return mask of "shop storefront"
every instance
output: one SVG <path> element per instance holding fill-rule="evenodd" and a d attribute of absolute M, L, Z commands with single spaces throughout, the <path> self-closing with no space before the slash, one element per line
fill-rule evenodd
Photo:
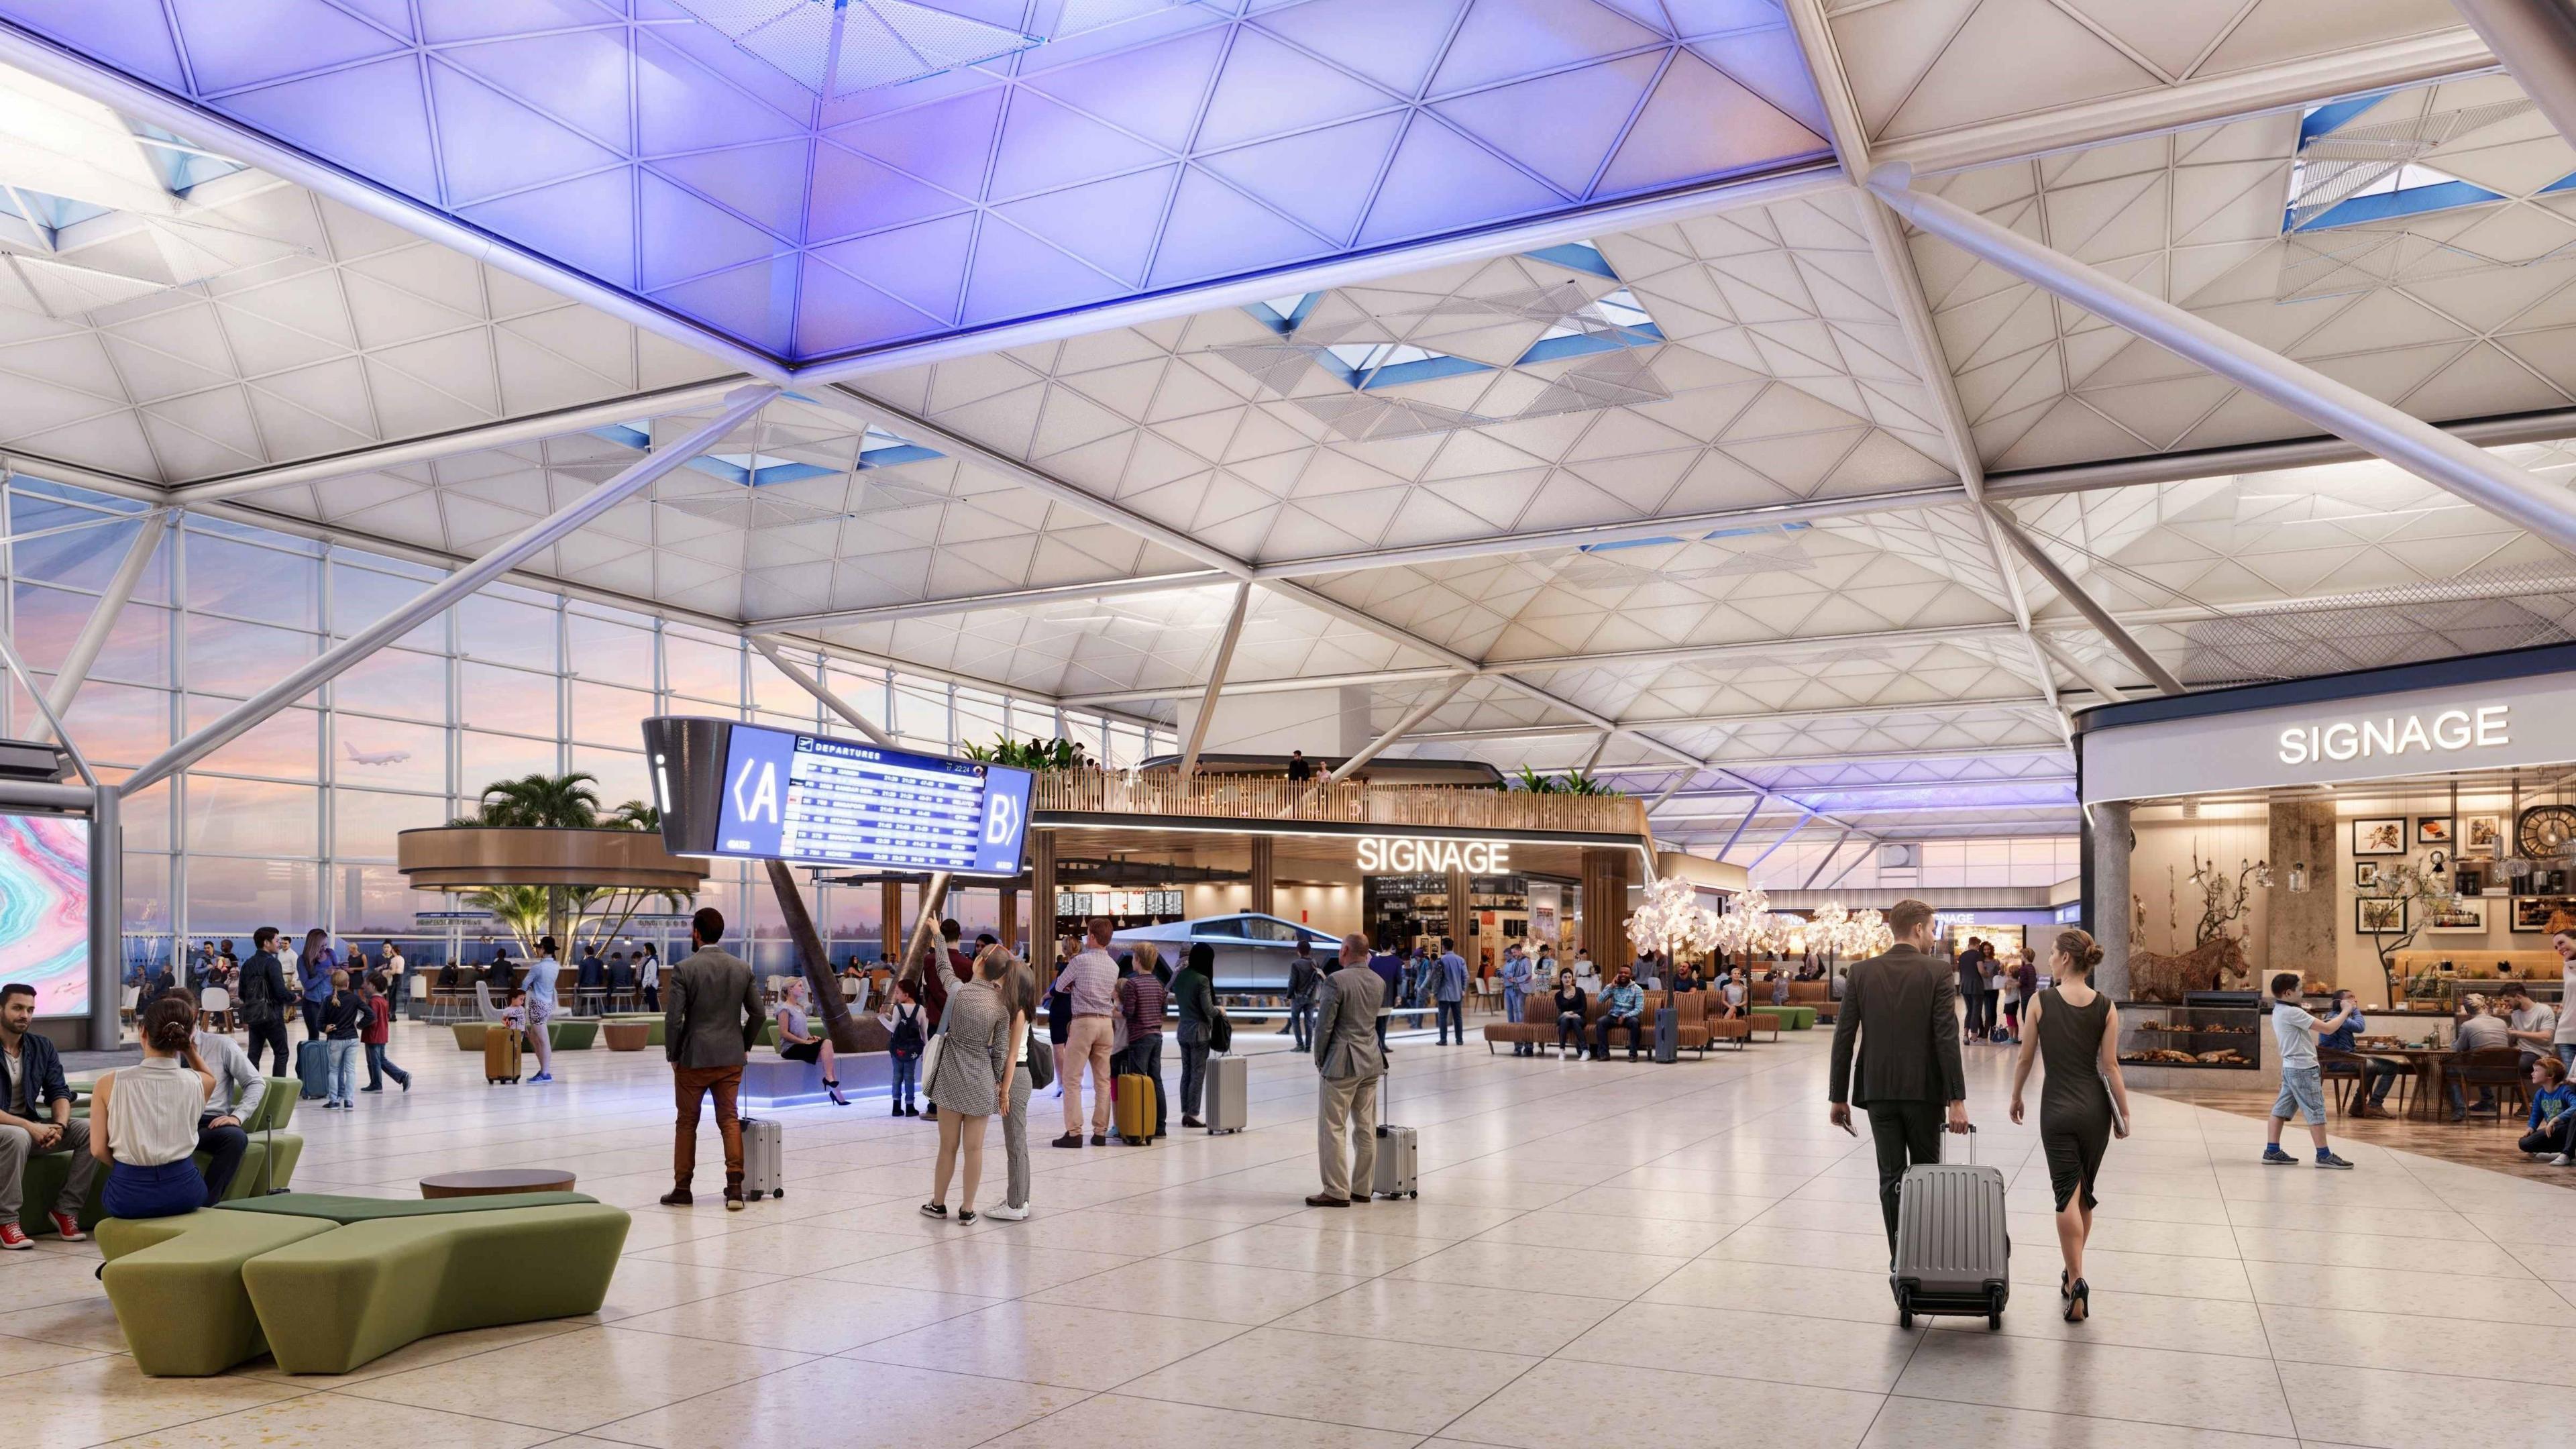
<path fill-rule="evenodd" d="M 2553 922 L 2576 920 L 2576 771 L 2576 645 L 2546 647 L 2097 707 L 2078 716 L 2078 784 L 2086 815 L 2083 918 L 2106 947 L 2105 987 L 2135 1003 L 2122 1056 L 2149 1066 L 2256 1068 L 2269 1039 L 2259 1028 L 2265 984 L 2276 972 L 2297 971 L 2312 998 L 2349 987 L 2372 1014 L 2373 1035 L 2439 1042 L 2459 1001 L 2517 984 L 2548 1003 L 2562 995 L 2562 965 L 2547 943 Z"/>

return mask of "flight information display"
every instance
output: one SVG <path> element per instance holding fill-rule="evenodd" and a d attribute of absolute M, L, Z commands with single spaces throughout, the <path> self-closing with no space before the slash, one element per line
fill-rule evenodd
<path fill-rule="evenodd" d="M 1012 875 L 1020 869 L 1033 776 L 1024 769 L 889 750 L 867 743 L 733 722 L 655 719 L 645 729 L 657 772 L 656 789 L 665 799 L 665 843 L 684 853 L 775 859 L 811 866 L 868 867 L 981 875 Z M 686 779 L 670 778 L 671 755 L 678 754 Z M 685 743 L 671 727 L 687 726 Z"/>

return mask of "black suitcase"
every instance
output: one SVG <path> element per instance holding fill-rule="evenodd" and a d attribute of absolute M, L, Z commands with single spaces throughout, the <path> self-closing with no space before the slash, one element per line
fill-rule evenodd
<path fill-rule="evenodd" d="M 1678 1024 L 1679 1010 L 1668 1007 L 1655 1012 L 1653 1043 L 1653 1060 L 1659 1064 L 1674 1064 L 1678 1059 Z"/>
<path fill-rule="evenodd" d="M 1901 1182 L 1896 1252 L 1890 1278 L 1901 1327 L 1911 1327 L 1916 1315 L 1985 1316 L 1992 1330 L 1999 1330 L 2009 1293 L 2005 1179 L 1997 1168 L 1972 1164 L 1919 1164 L 1908 1169 Z M 1973 1160 L 1973 1129 L 1968 1152 Z"/>

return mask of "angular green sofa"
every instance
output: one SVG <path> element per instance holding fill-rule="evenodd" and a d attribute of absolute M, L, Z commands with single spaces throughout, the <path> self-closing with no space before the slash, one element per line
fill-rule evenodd
<path fill-rule="evenodd" d="M 594 1313 L 605 1299 L 630 1222 L 627 1212 L 593 1203 L 471 1208 L 357 1220 L 247 1259 L 240 1276 L 277 1364 L 290 1373 L 343 1373 L 431 1334 Z"/>
<path fill-rule="evenodd" d="M 422 1201 L 293 1194 L 256 1198 L 166 1219 L 104 1222 L 100 1231 L 108 1292 L 137 1363 L 147 1375 L 213 1375 L 267 1351 L 289 1372 L 345 1372 L 428 1334 L 595 1312 L 603 1301 L 630 1223 L 627 1213 L 575 1193 L 536 1193 Z"/>
<path fill-rule="evenodd" d="M 300 1135 L 284 1132 L 299 1100 L 295 1078 L 268 1078 L 259 1109 L 242 1123 L 250 1135 L 250 1143 L 227 1196 L 236 1199 L 290 1184 L 304 1144 Z M 34 1205 L 53 1201 L 67 1179 L 74 1161 L 68 1150 L 32 1156 L 27 1163 L 21 1224 L 32 1236 L 52 1233 L 51 1218 Z M 95 1228 L 104 1217 L 102 1201 L 106 1175 L 103 1169 L 94 1177 L 90 1193 L 75 1216 L 85 1231 Z M 193 1159 L 201 1174 L 210 1164 L 210 1155 L 200 1152 Z M 269 1157 L 273 1139 L 275 1158 Z"/>
<path fill-rule="evenodd" d="M 1817 1023 L 1817 1009 L 1809 1005 L 1775 1005 L 1761 1004 L 1748 1007 L 1748 1016 L 1769 1016 L 1774 1018 L 1778 1029 L 1800 1031 L 1812 1029 Z"/>
<path fill-rule="evenodd" d="M 101 1277 L 138 1367 L 148 1376 L 191 1377 L 216 1375 L 267 1350 L 267 1343 L 242 1279 L 242 1267 L 250 1259 L 301 1240 L 335 1231 L 339 1225 L 324 1219 L 277 1214 L 201 1211 L 173 1217 L 141 1220 L 108 1219 L 99 1224 L 97 1236 L 106 1262 Z"/>

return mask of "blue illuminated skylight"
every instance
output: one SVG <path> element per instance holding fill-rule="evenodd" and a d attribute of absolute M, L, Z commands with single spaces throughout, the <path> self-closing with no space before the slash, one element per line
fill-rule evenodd
<path fill-rule="evenodd" d="M 162 177 L 163 184 L 175 195 L 185 197 L 194 187 L 219 178 L 249 169 L 244 163 L 208 153 L 191 146 L 173 133 L 149 124 L 130 120 L 126 123 L 145 144 L 141 149 Z"/>
<path fill-rule="evenodd" d="M 1617 274 L 1597 247 L 1592 242 L 1572 242 L 1540 249 L 1524 254 L 1532 258 L 1607 279 L 1617 280 Z"/>
<path fill-rule="evenodd" d="M 1366 390 L 1496 370 L 1492 366 L 1408 344 L 1392 343 L 1362 343 L 1327 346 L 1319 362 L 1350 386 Z"/>
<path fill-rule="evenodd" d="M 756 452 L 718 452 L 692 459 L 685 467 L 730 482 L 759 487 L 834 475 L 840 470 Z M 856 467 L 865 470 L 936 459 L 943 455 L 869 425 L 862 438 Z M 648 451 L 652 445 L 649 420 L 593 428 L 590 435 L 638 451 Z"/>
<path fill-rule="evenodd" d="M 15 216 L 51 233 L 110 213 L 111 208 L 14 187 L 0 186 L 0 214 Z"/>
<path fill-rule="evenodd" d="M 1266 325 L 1283 334 L 1292 331 L 1304 322 L 1324 296 L 1322 292 L 1304 292 L 1251 303 L 1245 310 Z"/>
<path fill-rule="evenodd" d="M 2375 127 L 2353 125 L 2386 96 L 2382 93 L 2313 106 L 2303 114 L 2298 151 L 2292 169 L 2283 226 L 2284 234 L 2359 225 L 2504 200 L 2504 196 L 2415 159 L 2458 132 L 2495 119 L 2453 111 Z"/>
<path fill-rule="evenodd" d="M 464 227 L 617 295 L 640 320 L 794 369 L 1023 324 L 1055 331 L 1085 312 L 1374 255 L 1399 272 L 1404 251 L 1689 187 L 1768 175 L 1830 157 L 1819 100 L 1786 19 L 1774 5 L 1572 0 L 1205 0 L 680 0 L 642 5 L 574 0 L 0 0 L 0 23 L 119 87 L 141 86 L 235 127 L 230 153 L 267 170 L 316 163 L 332 195 Z M 222 161 L 190 156 L 167 163 L 172 189 L 202 184 Z M 1597 252 L 1574 245 L 1548 258 L 1598 277 Z M 862 55 L 853 30 L 885 43 Z"/>
<path fill-rule="evenodd" d="M 1770 534 L 1787 534 L 1810 529 L 1812 524 L 1801 521 L 1794 521 L 1776 525 L 1722 529 L 1694 536 L 1697 541 L 1702 541 Z M 1582 552 L 1601 553 L 1633 548 L 1678 544 L 1691 540 L 1677 536 L 1657 536 L 1643 539 L 1621 540 L 1579 546 Z"/>
<path fill-rule="evenodd" d="M 1514 364 L 1524 366 L 1564 358 L 1650 345 L 1664 340 L 1664 335 L 1628 289 L 1623 287 L 1591 302 L 1581 313 L 1548 329 Z"/>

